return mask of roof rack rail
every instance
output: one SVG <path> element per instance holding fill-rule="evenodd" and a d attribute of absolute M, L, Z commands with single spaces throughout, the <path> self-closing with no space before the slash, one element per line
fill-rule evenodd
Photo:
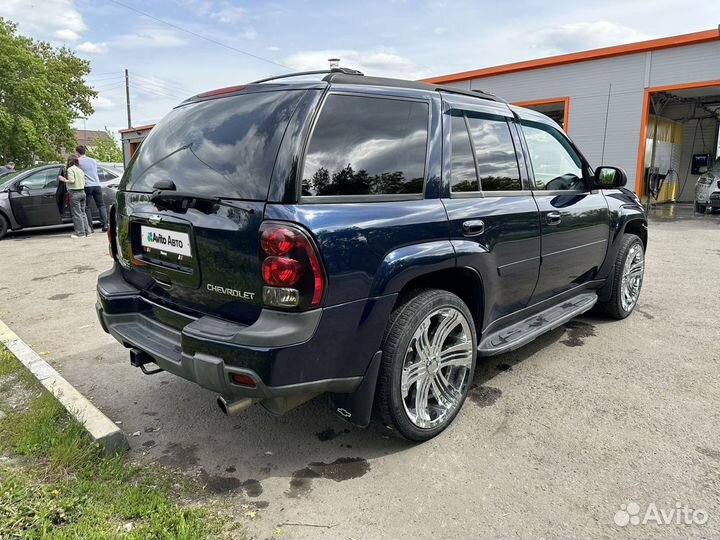
<path fill-rule="evenodd" d="M 342 73 L 348 75 L 353 75 L 364 76 L 364 73 L 360 72 L 360 71 L 347 68 L 334 68 L 326 70 L 318 70 L 297 72 L 279 75 L 254 81 L 248 84 L 257 84 L 267 82 L 274 80 L 301 76 L 321 74 L 325 74 Z"/>
<path fill-rule="evenodd" d="M 436 91 L 438 91 L 456 94 L 470 96 L 497 102 L 503 103 L 507 103 L 506 101 L 499 97 L 487 92 L 480 90 L 474 89 L 470 90 L 466 90 L 458 88 L 441 85 L 436 85 L 435 87 Z"/>

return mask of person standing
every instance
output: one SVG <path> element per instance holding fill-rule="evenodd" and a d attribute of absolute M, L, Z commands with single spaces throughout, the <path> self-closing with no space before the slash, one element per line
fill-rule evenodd
<path fill-rule="evenodd" d="M 92 231 L 87 219 L 86 211 L 85 174 L 80 168 L 78 158 L 73 155 L 68 158 L 65 171 L 58 177 L 61 181 L 66 183 L 70 196 L 71 214 L 75 232 L 70 238 L 82 238 L 90 235 Z"/>
<path fill-rule="evenodd" d="M 91 233 L 93 221 L 90 204 L 90 200 L 94 201 L 99 213 L 102 229 L 105 233 L 108 229 L 108 223 L 107 210 L 103 199 L 102 188 L 99 179 L 96 160 L 86 156 L 87 148 L 82 145 L 75 147 L 79 162 L 79 166 L 85 174 L 86 180 L 85 192 L 87 197 L 86 213 L 88 222 L 91 226 Z"/>
<path fill-rule="evenodd" d="M 0 175 L 7 173 L 9 173 L 14 172 L 15 168 L 15 163 L 12 161 L 8 161 L 5 166 L 0 166 Z"/>

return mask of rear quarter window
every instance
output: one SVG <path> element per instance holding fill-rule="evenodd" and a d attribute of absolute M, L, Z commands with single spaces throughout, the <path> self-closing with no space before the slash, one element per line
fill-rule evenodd
<path fill-rule="evenodd" d="M 373 196 L 407 194 L 422 194 L 424 182 L 428 128 L 429 106 L 424 102 L 396 99 L 331 94 L 326 100 L 312 134 L 306 154 L 302 177 L 302 196 L 349 196 L 358 195 Z"/>
<path fill-rule="evenodd" d="M 174 181 L 177 190 L 207 196 L 256 200 L 266 200 L 275 159 L 284 133 L 304 90 L 285 90 L 248 93 L 179 106 L 164 118 L 150 133 L 128 168 L 119 189 L 137 192 L 152 192 L 154 184 L 162 179 Z"/>

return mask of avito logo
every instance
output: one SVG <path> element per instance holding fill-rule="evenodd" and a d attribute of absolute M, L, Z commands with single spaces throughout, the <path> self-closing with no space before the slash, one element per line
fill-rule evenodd
<path fill-rule="evenodd" d="M 179 239 L 173 237 L 169 235 L 167 236 L 153 232 L 148 232 L 147 237 L 147 241 L 151 243 L 160 244 L 166 246 L 170 246 L 175 247 L 181 249 L 183 248 L 183 241 Z"/>

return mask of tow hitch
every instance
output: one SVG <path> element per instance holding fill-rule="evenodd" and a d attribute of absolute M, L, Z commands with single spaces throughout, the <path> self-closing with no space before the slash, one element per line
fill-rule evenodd
<path fill-rule="evenodd" d="M 140 350 L 132 348 L 134 349 L 130 349 L 130 364 L 134 367 L 139 367 L 145 375 L 153 375 L 165 371 L 161 368 L 157 367 L 157 369 L 148 369 L 144 366 L 151 364 L 157 365 L 152 357 L 148 354 Z"/>

